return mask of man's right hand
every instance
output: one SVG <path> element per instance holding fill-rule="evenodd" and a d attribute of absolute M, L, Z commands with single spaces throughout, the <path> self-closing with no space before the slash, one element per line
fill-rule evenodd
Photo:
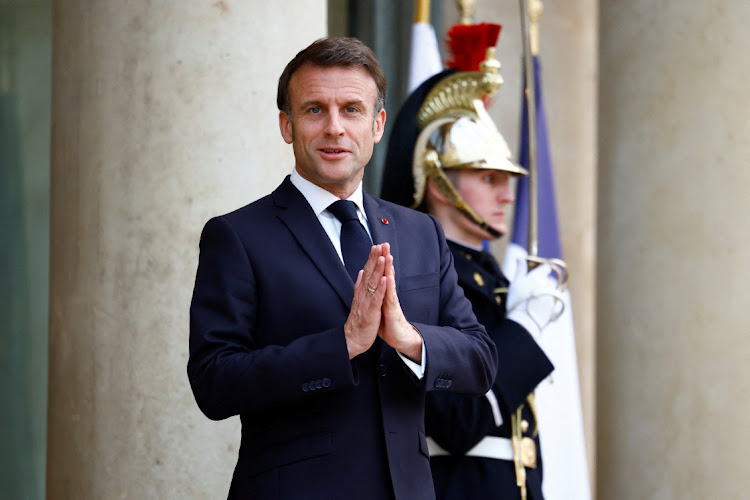
<path fill-rule="evenodd" d="M 344 326 L 345 339 L 350 359 L 368 350 L 374 342 L 377 336 L 381 321 L 382 307 L 386 291 L 385 258 L 383 254 L 383 244 L 372 246 L 369 256 L 354 285 L 354 296 L 348 318 Z"/>

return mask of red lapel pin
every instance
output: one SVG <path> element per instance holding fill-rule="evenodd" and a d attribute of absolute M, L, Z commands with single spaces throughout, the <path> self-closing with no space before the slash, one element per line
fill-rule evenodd
<path fill-rule="evenodd" d="M 389 224 L 389 220 L 387 218 L 383 218 L 381 219 L 380 219 L 383 224 L 387 225 Z"/>

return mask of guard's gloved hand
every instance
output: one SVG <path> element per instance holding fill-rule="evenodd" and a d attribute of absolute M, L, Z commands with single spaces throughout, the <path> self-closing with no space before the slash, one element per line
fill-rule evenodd
<path fill-rule="evenodd" d="M 542 264 L 527 273 L 527 262 L 524 258 L 517 261 L 516 274 L 509 286 L 506 303 L 507 307 L 506 317 L 520 324 L 533 336 L 537 338 L 546 326 L 557 319 L 562 314 L 564 307 L 562 292 L 558 287 L 557 279 L 552 274 L 552 269 L 549 264 Z"/>

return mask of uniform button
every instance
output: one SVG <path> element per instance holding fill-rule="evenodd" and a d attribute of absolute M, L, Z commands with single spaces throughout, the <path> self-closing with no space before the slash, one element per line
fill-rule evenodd
<path fill-rule="evenodd" d="M 308 392 L 309 390 L 309 386 L 308 382 L 306 382 L 302 384 L 302 388 L 303 392 Z"/>
<path fill-rule="evenodd" d="M 387 369 L 385 365 L 384 364 L 380 364 L 379 367 L 379 374 L 382 376 L 386 376 L 387 372 Z"/>
<path fill-rule="evenodd" d="M 327 377 L 322 380 L 323 387 L 327 388 L 330 387 L 331 383 L 331 382 L 330 378 L 327 378 Z"/>
<path fill-rule="evenodd" d="M 315 388 L 318 389 L 322 389 L 323 385 L 323 384 L 322 380 L 319 379 L 315 381 Z"/>
<path fill-rule="evenodd" d="M 528 431 L 529 427 L 529 423 L 527 420 L 523 419 L 521 422 L 521 429 L 524 433 Z"/>

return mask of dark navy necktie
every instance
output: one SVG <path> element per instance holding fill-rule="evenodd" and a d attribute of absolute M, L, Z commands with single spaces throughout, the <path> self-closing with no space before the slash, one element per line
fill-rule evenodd
<path fill-rule="evenodd" d="M 329 206 L 328 209 L 342 224 L 340 239 L 343 258 L 345 266 L 353 281 L 356 281 L 358 273 L 364 266 L 367 260 L 372 244 L 371 240 L 366 230 L 361 223 L 357 215 L 357 209 L 354 202 L 347 200 L 338 200 Z"/>

